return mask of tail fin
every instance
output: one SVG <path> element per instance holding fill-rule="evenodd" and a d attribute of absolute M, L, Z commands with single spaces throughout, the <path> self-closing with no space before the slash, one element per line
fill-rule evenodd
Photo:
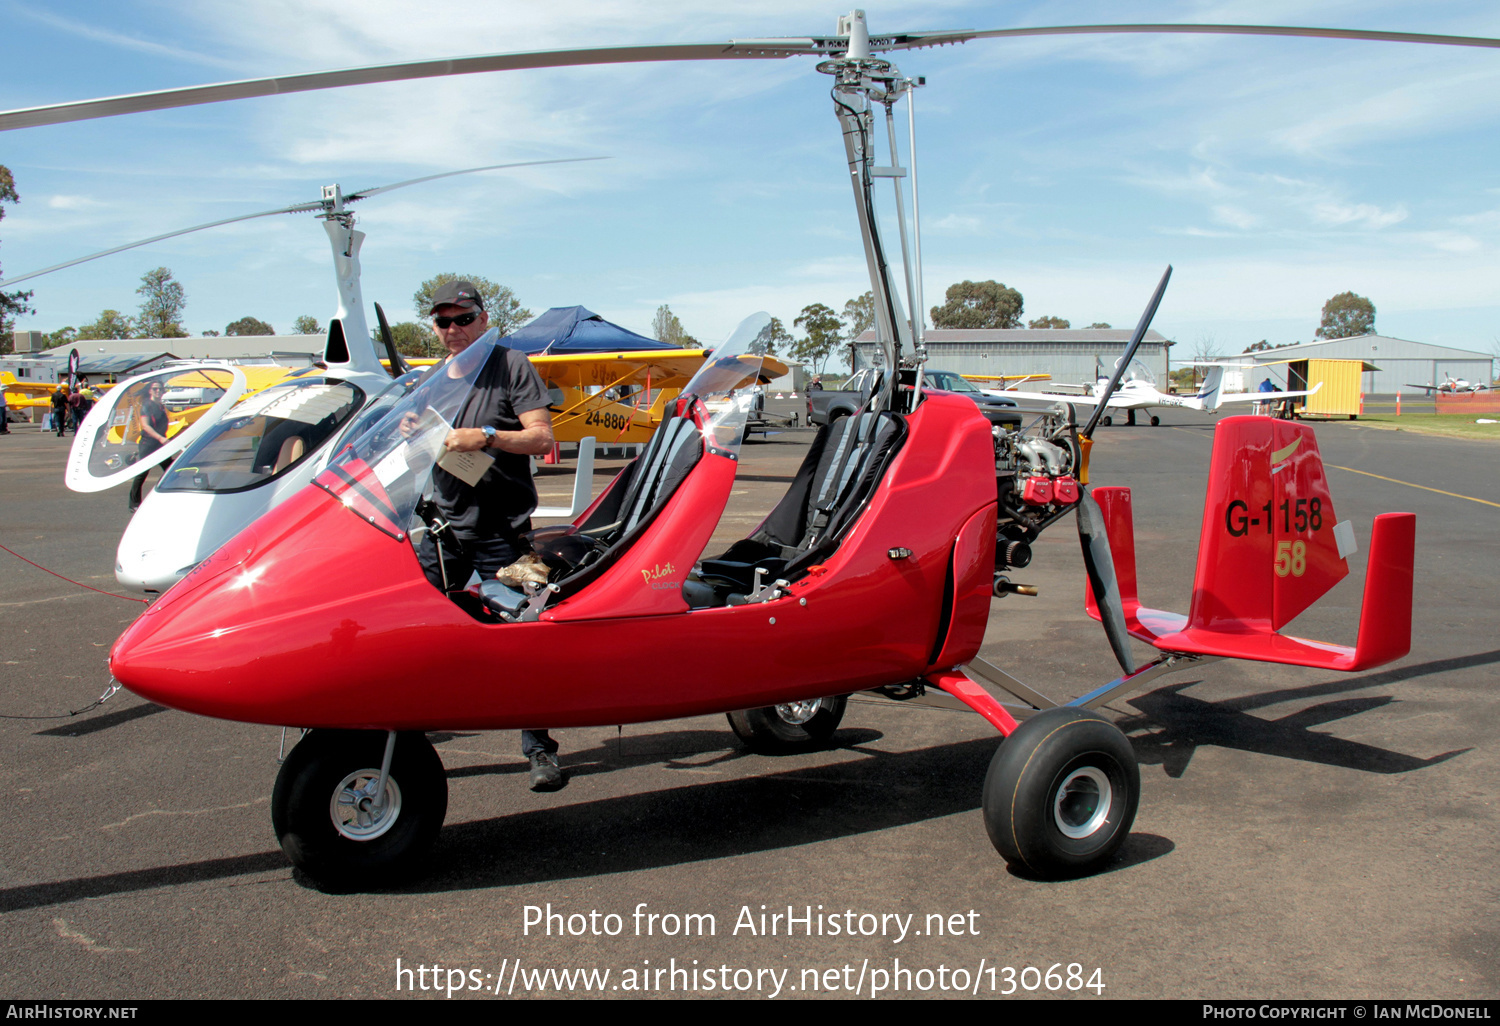
<path fill-rule="evenodd" d="M 1219 408 L 1221 392 L 1225 368 L 1220 365 L 1214 365 L 1209 368 L 1197 396 L 1202 401 L 1204 410 L 1212 412 Z"/>
<path fill-rule="evenodd" d="M 1234 417 L 1222 421 L 1216 430 L 1190 616 L 1190 626 L 1214 630 L 1222 627 L 1276 631 L 1315 602 L 1349 573 L 1345 557 L 1354 550 L 1352 530 L 1338 525 L 1314 432 L 1305 425 L 1270 418 Z"/>

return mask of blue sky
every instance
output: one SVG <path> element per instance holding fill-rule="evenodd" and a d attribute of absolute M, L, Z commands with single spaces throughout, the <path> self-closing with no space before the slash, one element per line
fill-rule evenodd
<path fill-rule="evenodd" d="M 1276 343 L 1310 339 L 1326 299 L 1348 289 L 1373 299 L 1381 333 L 1490 352 L 1500 331 L 1500 51 L 1371 43 L 1239 37 L 1103 36 L 976 43 L 894 55 L 903 72 L 928 78 L 916 99 L 926 289 L 930 306 L 957 279 L 997 279 L 1023 292 L 1026 313 L 1131 327 L 1165 264 L 1177 267 L 1155 326 L 1190 350 L 1206 342 L 1227 354 L 1265 337 Z M 417 284 L 442 270 L 480 274 L 509 285 L 532 311 L 579 303 L 639 332 L 665 302 L 700 340 L 718 340 L 758 308 L 790 321 L 812 301 L 838 308 L 868 287 L 827 79 L 806 59 L 511 72 L 273 97 L 3 133 L 0 152 L 23 198 L 0 223 L 0 265 L 12 275 L 177 227 L 318 198 L 320 185 L 338 181 L 346 191 L 473 165 L 604 154 L 610 161 L 479 175 L 404 189 L 360 204 L 365 296 L 405 320 Z M 405 3 L 301 0 L 75 3 L 0 0 L 0 74 L 5 108 L 275 74 L 488 52 L 828 33 L 846 8 L 780 0 Z M 26 282 L 38 311 L 20 326 L 42 330 L 91 321 L 106 307 L 134 312 L 141 273 L 169 266 L 188 291 L 184 325 L 195 334 L 251 314 L 286 332 L 300 313 L 326 320 L 336 304 L 327 241 L 312 216 L 289 215 L 218 228 Z M 1258 22 L 1500 36 L 1500 5 L 1475 2 L 1158 2 L 902 3 L 866 8 L 871 32 L 1135 21 Z"/>

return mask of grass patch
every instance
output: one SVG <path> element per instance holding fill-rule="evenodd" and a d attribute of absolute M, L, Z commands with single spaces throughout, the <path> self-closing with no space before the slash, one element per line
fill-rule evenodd
<path fill-rule="evenodd" d="M 1500 413 L 1482 414 L 1445 414 L 1413 413 L 1398 417 L 1393 414 L 1368 415 L 1360 417 L 1356 423 L 1378 428 L 1401 430 L 1427 434 L 1474 439 L 1500 441 L 1500 423 L 1482 424 L 1475 423 L 1476 419 L 1482 418 L 1500 421 Z"/>

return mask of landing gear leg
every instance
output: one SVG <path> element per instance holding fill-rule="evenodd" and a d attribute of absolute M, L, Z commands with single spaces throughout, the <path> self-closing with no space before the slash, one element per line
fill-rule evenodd
<path fill-rule="evenodd" d="M 1127 426 L 1136 427 L 1136 412 L 1133 408 L 1127 411 Z"/>

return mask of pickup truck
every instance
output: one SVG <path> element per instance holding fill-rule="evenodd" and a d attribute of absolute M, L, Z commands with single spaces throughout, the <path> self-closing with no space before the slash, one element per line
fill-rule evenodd
<path fill-rule="evenodd" d="M 809 424 L 818 425 L 826 424 L 843 416 L 851 415 L 864 403 L 877 373 L 866 368 L 858 372 L 839 390 L 816 390 L 807 392 L 807 420 Z M 967 396 L 986 411 L 1016 407 L 1015 400 L 986 396 L 971 382 L 954 372 L 928 369 L 924 375 L 924 387 L 949 391 Z M 902 383 L 907 384 L 913 372 L 907 371 L 902 374 Z"/>

